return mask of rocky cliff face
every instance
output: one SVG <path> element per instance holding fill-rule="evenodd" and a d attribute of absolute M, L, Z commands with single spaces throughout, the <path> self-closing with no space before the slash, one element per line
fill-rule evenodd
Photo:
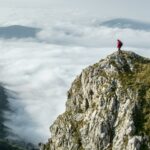
<path fill-rule="evenodd" d="M 123 51 L 121 55 L 116 52 L 110 55 L 105 59 L 101 60 L 97 63 L 83 70 L 81 74 L 74 80 L 68 93 L 68 98 L 66 104 L 66 110 L 63 114 L 59 116 L 50 128 L 51 133 L 51 137 L 46 144 L 42 145 L 40 149 L 49 150 L 141 150 L 146 150 L 150 149 L 150 79 L 150 60 L 142 57 L 132 52 L 127 52 Z"/>

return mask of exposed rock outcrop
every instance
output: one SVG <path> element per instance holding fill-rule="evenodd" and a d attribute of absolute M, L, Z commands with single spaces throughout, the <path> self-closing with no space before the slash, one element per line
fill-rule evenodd
<path fill-rule="evenodd" d="M 150 79 L 150 60 L 146 58 L 140 56 L 132 52 L 127 52 L 123 51 L 121 55 L 116 52 L 110 55 L 106 58 L 93 65 L 86 68 L 82 72 L 74 81 L 71 86 L 70 90 L 68 92 L 68 98 L 66 104 L 66 110 L 63 114 L 59 116 L 50 128 L 51 133 L 51 137 L 47 143 L 43 145 L 41 149 L 48 150 L 141 150 L 146 150 L 150 149 Z"/>

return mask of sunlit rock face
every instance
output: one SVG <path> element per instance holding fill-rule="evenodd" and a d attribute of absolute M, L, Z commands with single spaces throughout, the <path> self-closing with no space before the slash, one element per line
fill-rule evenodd
<path fill-rule="evenodd" d="M 142 149 L 146 150 L 150 148 L 150 112 L 149 108 L 150 104 L 150 60 L 142 57 L 132 52 L 122 51 L 121 55 L 116 52 L 108 56 L 104 59 L 93 65 L 88 67 L 82 71 L 80 75 L 74 80 L 68 93 L 68 98 L 66 104 L 66 110 L 63 114 L 59 116 L 50 128 L 51 133 L 51 137 L 46 144 L 41 144 L 41 149 L 44 150 L 138 150 Z"/>

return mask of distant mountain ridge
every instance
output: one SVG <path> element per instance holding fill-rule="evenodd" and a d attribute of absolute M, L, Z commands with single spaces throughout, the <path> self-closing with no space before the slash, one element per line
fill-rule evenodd
<path fill-rule="evenodd" d="M 0 38 L 8 39 L 15 38 L 32 38 L 36 37 L 36 35 L 41 29 L 33 27 L 24 26 L 20 25 L 12 25 L 10 26 L 4 27 L 0 27 Z"/>
<path fill-rule="evenodd" d="M 137 30 L 141 30 L 150 31 L 150 23 L 143 22 L 135 20 L 124 18 L 115 18 L 117 19 L 113 19 L 105 21 L 99 24 L 100 26 L 104 26 L 114 28 L 119 28 L 123 29 L 127 28 Z"/>

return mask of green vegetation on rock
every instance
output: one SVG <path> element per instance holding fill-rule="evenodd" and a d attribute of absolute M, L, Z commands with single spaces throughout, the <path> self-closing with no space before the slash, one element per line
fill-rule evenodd
<path fill-rule="evenodd" d="M 123 51 L 120 55 L 116 52 L 108 56 L 107 58 L 100 61 L 92 66 L 90 66 L 83 70 L 81 74 L 74 80 L 68 93 L 68 99 L 66 103 L 66 110 L 63 114 L 58 117 L 54 123 L 50 128 L 52 136 L 47 144 L 46 143 L 43 150 L 51 150 L 55 149 L 60 150 L 90 150 L 88 149 L 97 150 L 129 150 L 146 150 L 150 149 L 150 59 L 145 58 L 138 55 L 132 52 Z"/>

